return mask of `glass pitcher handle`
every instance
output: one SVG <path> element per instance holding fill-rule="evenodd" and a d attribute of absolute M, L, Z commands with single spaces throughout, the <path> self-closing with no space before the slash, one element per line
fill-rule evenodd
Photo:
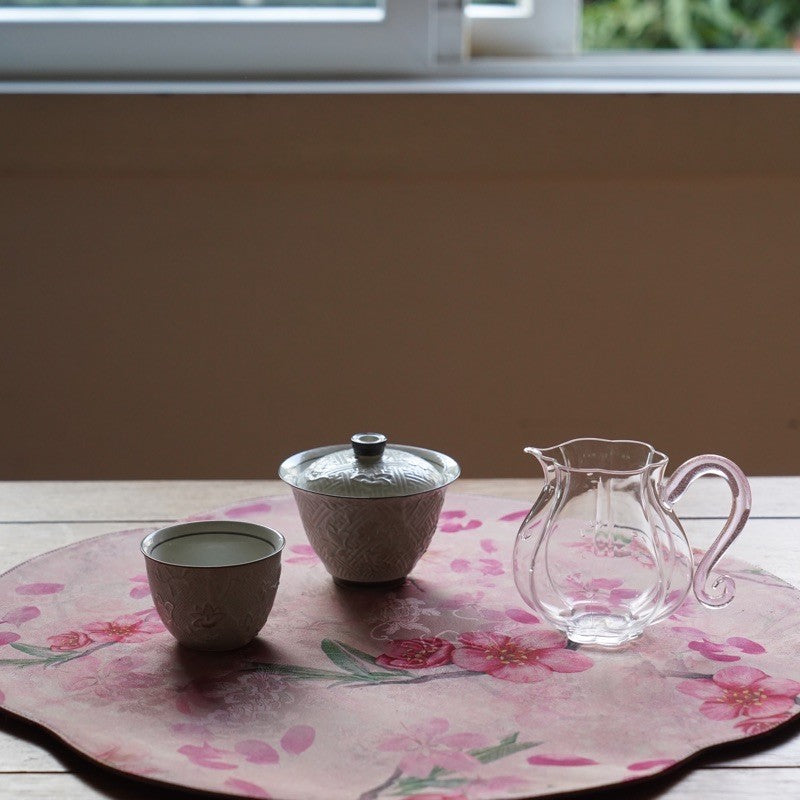
<path fill-rule="evenodd" d="M 706 606 L 715 607 L 725 606 L 733 599 L 735 588 L 734 580 L 728 575 L 719 576 L 712 585 L 715 594 L 710 594 L 705 588 L 711 571 L 732 542 L 738 537 L 747 521 L 751 507 L 751 494 L 749 482 L 737 465 L 728 459 L 717 455 L 700 455 L 686 461 L 676 469 L 662 490 L 662 497 L 669 506 L 677 502 L 695 479 L 710 474 L 725 477 L 732 494 L 731 511 L 723 528 L 696 568 L 693 581 L 693 589 L 698 600 Z"/>

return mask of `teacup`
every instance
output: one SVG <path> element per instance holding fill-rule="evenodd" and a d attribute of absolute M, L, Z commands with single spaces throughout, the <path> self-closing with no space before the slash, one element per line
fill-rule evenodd
<path fill-rule="evenodd" d="M 149 583 L 157 612 L 167 629 L 181 644 L 194 649 L 222 651 L 241 647 L 251 642 L 264 625 L 272 608 L 279 583 L 284 536 L 273 529 L 253 523 L 226 520 L 174 524 L 148 534 L 141 543 Z"/>

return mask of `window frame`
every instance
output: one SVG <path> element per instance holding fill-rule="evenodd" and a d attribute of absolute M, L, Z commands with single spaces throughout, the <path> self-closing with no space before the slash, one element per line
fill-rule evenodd
<path fill-rule="evenodd" d="M 501 6 L 465 10 L 465 0 L 383 0 L 380 8 L 308 9 L 239 7 L 223 8 L 37 8 L 17 7 L 0 9 L 0 80 L 58 79 L 236 79 L 249 80 L 381 76 L 418 77 L 436 75 L 443 68 L 474 62 L 473 56 L 515 56 L 562 55 L 577 52 L 581 0 L 520 0 L 518 8 L 505 9 Z"/>

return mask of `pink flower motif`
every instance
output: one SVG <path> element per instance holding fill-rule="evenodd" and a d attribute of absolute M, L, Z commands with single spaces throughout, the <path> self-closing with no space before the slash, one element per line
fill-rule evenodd
<path fill-rule="evenodd" d="M 742 730 L 745 734 L 749 736 L 763 733 L 777 726 L 791 718 L 791 714 L 787 713 L 782 713 L 774 716 L 763 718 L 751 718 L 743 719 L 735 724 L 735 727 Z"/>
<path fill-rule="evenodd" d="M 580 573 L 574 573 L 565 579 L 571 599 L 591 603 L 585 610 L 594 610 L 602 613 L 617 609 L 624 605 L 623 601 L 637 597 L 639 593 L 633 590 L 622 589 L 623 581 L 619 579 L 612 579 L 598 578 L 587 581 L 581 579 Z"/>
<path fill-rule="evenodd" d="M 480 543 L 481 549 L 485 552 L 490 554 L 498 551 L 498 547 L 494 541 L 490 539 L 483 539 Z"/>
<path fill-rule="evenodd" d="M 256 798 L 260 800 L 271 800 L 271 796 L 264 789 L 257 785 L 241 779 L 229 778 L 224 782 L 224 786 L 239 794 L 247 797 Z"/>
<path fill-rule="evenodd" d="M 280 744 L 284 751 L 293 755 L 299 755 L 309 748 L 313 744 L 315 737 L 315 729 L 307 725 L 298 725 L 288 729 L 281 739 Z"/>
<path fill-rule="evenodd" d="M 46 638 L 50 645 L 50 650 L 57 652 L 63 652 L 77 650 L 91 644 L 94 640 L 85 633 L 76 631 L 71 631 Z"/>
<path fill-rule="evenodd" d="M 596 765 L 598 762 L 589 758 L 566 755 L 548 755 L 540 754 L 532 756 L 527 759 L 528 763 L 533 765 L 550 766 L 570 767 Z"/>
<path fill-rule="evenodd" d="M 270 512 L 271 506 L 267 503 L 263 501 L 258 501 L 247 504 L 235 506 L 226 510 L 224 516 L 234 519 L 249 518 Z"/>
<path fill-rule="evenodd" d="M 628 771 L 647 771 L 658 768 L 664 769 L 675 764 L 677 762 L 673 759 L 652 759 L 633 763 L 627 766 Z"/>
<path fill-rule="evenodd" d="M 19 640 L 21 638 L 18 634 L 11 632 L 0 632 L 0 646 L 12 643 Z"/>
<path fill-rule="evenodd" d="M 34 606 L 24 606 L 10 611 L 0 620 L 0 624 L 12 624 L 18 627 L 24 623 L 40 616 L 40 609 Z"/>
<path fill-rule="evenodd" d="M 452 657 L 453 663 L 465 669 L 487 673 L 497 678 L 518 683 L 534 683 L 546 679 L 552 672 L 567 673 L 584 671 L 593 666 L 592 660 L 578 652 L 565 649 L 565 638 L 555 631 L 537 631 L 518 636 L 511 636 L 487 632 L 475 632 L 462 634 L 458 639 L 462 646 L 454 650 Z"/>
<path fill-rule="evenodd" d="M 33 583 L 19 586 L 15 589 L 16 593 L 23 595 L 29 595 L 36 596 L 59 593 L 65 588 L 63 584 L 55 583 Z"/>
<path fill-rule="evenodd" d="M 438 792 L 425 792 L 408 795 L 403 800 L 468 800 L 468 798 L 462 793 L 447 794 Z"/>
<path fill-rule="evenodd" d="M 512 608 L 505 611 L 505 616 L 514 621 L 523 624 L 536 624 L 541 621 L 535 616 L 524 610 L 516 608 Z"/>
<path fill-rule="evenodd" d="M 304 564 L 310 566 L 320 563 L 320 560 L 313 548 L 310 545 L 304 544 L 294 545 L 289 548 L 290 552 L 294 553 L 297 555 L 286 559 L 286 563 Z"/>
<path fill-rule="evenodd" d="M 476 529 L 482 526 L 482 521 L 475 519 L 469 519 L 462 523 L 457 521 L 466 518 L 467 512 L 463 510 L 453 510 L 451 511 L 445 511 L 441 512 L 439 530 L 446 533 L 455 533 L 460 531 Z"/>
<path fill-rule="evenodd" d="M 528 515 L 529 509 L 513 512 L 505 515 L 500 518 L 500 521 L 509 522 L 514 522 L 522 520 Z"/>
<path fill-rule="evenodd" d="M 145 641 L 151 635 L 163 632 L 165 630 L 164 626 L 157 622 L 147 620 L 141 616 L 135 615 L 124 615 L 110 622 L 96 622 L 85 626 L 85 631 L 89 633 L 96 642 L 123 642 L 136 643 Z"/>
<path fill-rule="evenodd" d="M 789 679 L 772 678 L 759 669 L 743 666 L 734 666 L 721 669 L 710 679 L 692 679 L 678 684 L 677 691 L 704 700 L 699 711 L 713 720 L 729 720 L 740 716 L 760 718 L 770 717 L 787 712 L 794 706 L 795 699 L 800 692 L 800 683 Z"/>
<path fill-rule="evenodd" d="M 686 618 L 695 617 L 698 607 L 695 602 L 691 597 L 687 597 L 681 604 L 669 617 L 670 620 L 677 621 L 681 621 Z M 677 590 L 669 593 L 665 601 L 665 605 L 669 605 L 677 600 L 679 593 Z"/>
<path fill-rule="evenodd" d="M 501 562 L 496 559 L 482 558 L 475 561 L 471 561 L 461 558 L 453 560 L 450 565 L 452 571 L 460 574 L 475 573 L 485 576 L 494 576 L 503 575 L 505 571 Z"/>
<path fill-rule="evenodd" d="M 411 777 L 426 778 L 436 766 L 449 771 L 458 772 L 470 770 L 480 766 L 480 762 L 466 751 L 471 748 L 482 747 L 489 742 L 483 735 L 471 733 L 447 734 L 450 722 L 441 718 L 432 718 L 423 723 L 406 728 L 407 733 L 385 739 L 377 748 L 382 751 L 400 751 L 406 754 L 400 762 L 399 768 Z"/>
<path fill-rule="evenodd" d="M 94 656 L 89 655 L 70 663 L 75 664 L 75 672 L 64 676 L 62 687 L 68 692 L 82 693 L 84 700 L 90 703 L 104 705 L 110 703 L 129 701 L 141 703 L 147 699 L 151 703 L 153 694 L 161 689 L 163 681 L 157 674 L 137 671 L 147 663 L 144 658 L 127 656 L 102 662 Z"/>
<path fill-rule="evenodd" d="M 147 576 L 146 574 L 140 574 L 130 578 L 130 581 L 139 584 L 131 589 L 129 593 L 130 597 L 136 599 L 140 599 L 150 595 L 151 593 Z"/>
<path fill-rule="evenodd" d="M 267 743 L 261 740 L 250 739 L 239 742 L 235 745 L 235 751 L 239 754 L 245 757 L 246 761 L 257 764 L 274 764 L 279 762 L 279 755 L 277 751 Z"/>
<path fill-rule="evenodd" d="M 468 800 L 468 798 L 462 793 L 447 794 L 438 792 L 425 792 L 408 795 L 403 800 Z"/>
<path fill-rule="evenodd" d="M 442 666 L 450 663 L 454 647 L 450 642 L 436 637 L 428 637 L 391 641 L 387 647 L 385 652 L 376 659 L 376 663 L 385 667 L 401 669 L 419 669 Z"/>
<path fill-rule="evenodd" d="M 185 756 L 193 763 L 199 766 L 219 770 L 228 770 L 237 768 L 236 764 L 222 760 L 226 755 L 231 755 L 230 751 L 220 750 L 204 742 L 203 746 L 185 745 L 178 748 L 178 752 Z"/>
<path fill-rule="evenodd" d="M 722 643 L 713 640 L 702 631 L 689 627 L 676 626 L 671 629 L 675 632 L 686 634 L 695 638 L 687 644 L 688 648 L 701 654 L 711 660 L 726 662 L 733 662 L 741 660 L 741 656 L 730 652 L 731 648 L 747 654 L 761 654 L 766 652 L 765 648 L 752 640 L 742 637 L 729 637 Z"/>

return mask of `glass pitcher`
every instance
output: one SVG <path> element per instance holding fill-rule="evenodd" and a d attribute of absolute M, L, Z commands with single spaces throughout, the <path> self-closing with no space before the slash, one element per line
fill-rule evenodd
<path fill-rule="evenodd" d="M 717 576 L 707 590 L 711 570 L 745 525 L 751 508 L 750 486 L 744 474 L 732 461 L 718 455 L 700 455 L 679 466 L 667 481 L 664 473 L 669 458 L 649 445 L 638 441 L 579 438 L 545 449 L 530 447 L 524 450 L 538 459 L 544 471 L 545 486 L 519 529 L 514 552 L 514 573 L 516 585 L 526 603 L 575 643 L 616 647 L 640 635 L 646 626 L 666 618 L 681 605 L 692 585 L 698 601 L 709 607 L 726 606 L 734 596 L 734 582 L 728 575 Z M 707 473 L 724 476 L 734 496 L 730 513 L 724 527 L 695 570 L 687 537 L 672 507 L 695 479 Z"/>

